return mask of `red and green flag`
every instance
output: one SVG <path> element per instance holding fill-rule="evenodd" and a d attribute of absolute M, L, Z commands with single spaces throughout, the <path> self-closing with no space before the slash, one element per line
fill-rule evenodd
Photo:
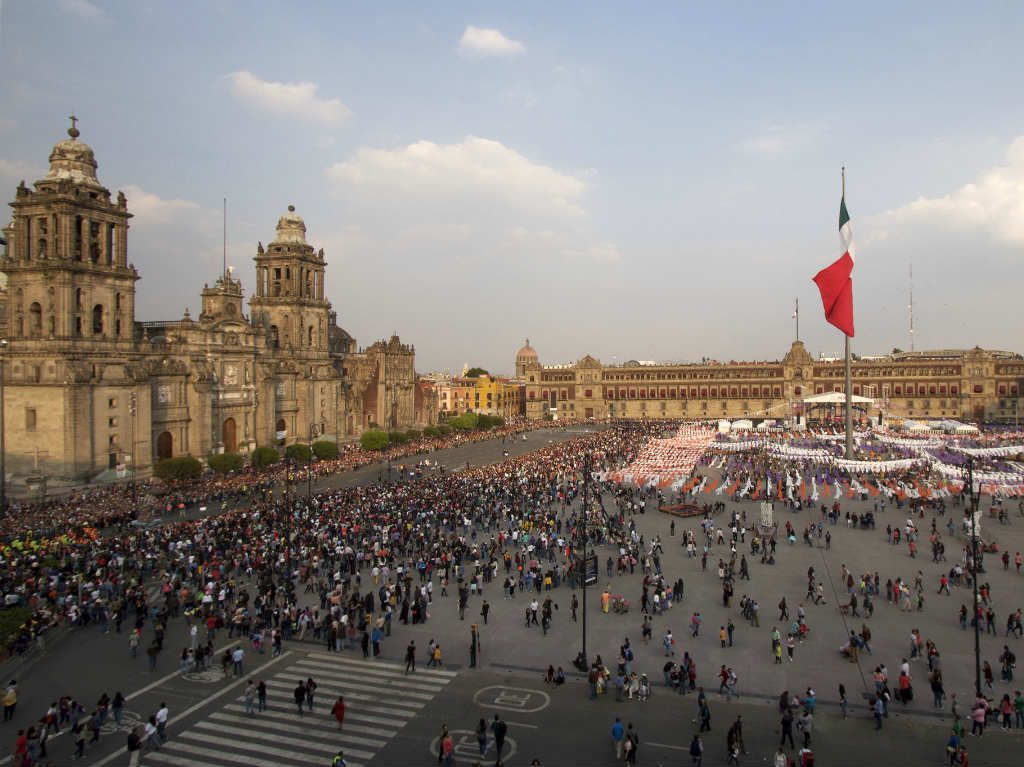
<path fill-rule="evenodd" d="M 819 272 L 813 279 L 819 288 L 827 321 L 850 337 L 854 337 L 853 297 L 852 290 L 852 271 L 854 264 L 854 255 L 850 219 L 843 196 L 841 200 L 839 215 L 839 231 L 841 256 L 829 266 Z"/>

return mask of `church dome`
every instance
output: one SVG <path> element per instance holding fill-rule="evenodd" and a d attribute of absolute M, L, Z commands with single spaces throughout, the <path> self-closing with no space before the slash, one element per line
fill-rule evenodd
<path fill-rule="evenodd" d="M 284 243 L 306 243 L 306 227 L 303 218 L 295 213 L 295 209 L 294 205 L 289 205 L 286 213 L 280 217 L 277 225 L 275 242 Z"/>
<path fill-rule="evenodd" d="M 517 359 L 529 358 L 532 359 L 538 359 L 538 353 L 530 346 L 529 339 L 526 339 L 526 343 L 516 354 Z"/>
<path fill-rule="evenodd" d="M 100 186 L 96 173 L 98 167 L 93 150 L 90 146 L 78 140 L 80 133 L 75 126 L 78 118 L 72 118 L 72 127 L 67 130 L 69 138 L 59 142 L 55 145 L 49 158 L 50 168 L 46 178 L 55 180 L 67 179 L 73 182 L 99 187 Z"/>

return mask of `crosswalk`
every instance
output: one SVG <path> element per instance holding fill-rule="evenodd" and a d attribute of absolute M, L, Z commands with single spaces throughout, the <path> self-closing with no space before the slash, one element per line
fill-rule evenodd
<path fill-rule="evenodd" d="M 243 696 L 237 695 L 230 703 L 180 732 L 174 730 L 160 751 L 147 751 L 140 761 L 144 767 L 167 765 L 174 767 L 276 767 L 280 765 L 328 765 L 341 748 L 350 767 L 360 767 L 370 761 L 410 720 L 420 714 L 431 700 L 451 682 L 457 672 L 422 668 L 410 675 L 404 674 L 404 667 L 388 662 L 356 659 L 328 653 L 312 652 L 265 680 L 268 688 L 268 709 L 250 716 L 245 713 Z M 312 676 L 318 685 L 314 711 L 298 716 L 291 693 L 298 682 Z M 344 695 L 346 710 L 343 729 L 339 731 L 330 710 L 338 695 Z"/>

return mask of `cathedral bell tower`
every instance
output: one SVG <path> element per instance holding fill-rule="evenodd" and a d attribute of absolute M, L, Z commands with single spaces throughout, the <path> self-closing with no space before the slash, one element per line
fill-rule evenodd
<path fill-rule="evenodd" d="M 250 300 L 253 321 L 268 328 L 270 345 L 288 352 L 291 357 L 324 357 L 328 352 L 328 338 L 330 303 L 324 298 L 324 282 L 325 262 L 323 250 L 316 251 L 306 240 L 306 227 L 302 218 L 296 214 L 294 206 L 289 205 L 288 210 L 278 221 L 274 241 L 266 248 L 260 243 L 255 257 L 257 282 L 255 294 Z"/>
<path fill-rule="evenodd" d="M 72 117 L 67 139 L 56 144 L 50 154 L 50 171 L 30 189 L 22 182 L 16 190 L 10 239 L 2 267 L 8 278 L 8 336 L 14 345 L 22 341 L 55 342 L 62 346 L 71 343 L 90 349 L 129 349 L 133 342 L 135 283 L 139 277 L 134 267 L 127 262 L 128 211 L 126 198 L 120 191 L 113 202 L 109 191 L 96 179 L 97 164 L 92 148 L 78 140 L 77 118 Z"/>

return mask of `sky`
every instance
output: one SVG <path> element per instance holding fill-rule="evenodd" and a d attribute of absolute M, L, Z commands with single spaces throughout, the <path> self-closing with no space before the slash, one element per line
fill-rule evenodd
<path fill-rule="evenodd" d="M 306 222 L 309 241 L 327 255 L 326 291 L 342 324 L 363 346 L 396 333 L 416 347 L 418 371 L 459 370 L 465 363 L 511 374 L 515 352 L 528 336 L 543 364 L 571 362 L 589 354 L 603 361 L 780 360 L 795 336 L 794 305 L 799 300 L 800 335 L 812 354 L 840 355 L 843 335 L 825 322 L 813 275 L 837 258 L 841 166 L 847 167 L 846 197 L 854 231 L 855 354 L 879 354 L 911 346 L 908 310 L 913 265 L 915 349 L 980 346 L 1023 352 L 1024 204 L 1024 101 L 1018 97 L 1024 62 L 1024 3 L 647 3 L 637 12 L 620 3 L 399 3 L 100 0 L 0 0 L 0 186 L 12 200 L 17 182 L 43 177 L 52 145 L 64 137 L 70 113 L 97 157 L 101 183 L 126 194 L 133 217 L 128 255 L 139 271 L 137 320 L 172 319 L 199 307 L 199 293 L 222 269 L 222 200 L 227 197 L 227 260 L 251 293 L 257 242 L 270 243 L 277 219 L 292 203 Z"/>

